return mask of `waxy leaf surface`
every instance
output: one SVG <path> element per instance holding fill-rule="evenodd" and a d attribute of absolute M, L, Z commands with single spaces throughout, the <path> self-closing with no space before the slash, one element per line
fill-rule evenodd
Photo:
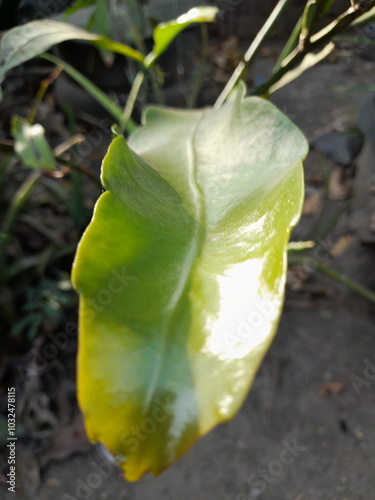
<path fill-rule="evenodd" d="M 103 163 L 102 180 L 107 191 L 99 199 L 91 222 L 79 246 L 73 270 L 73 282 L 81 295 L 78 382 L 79 399 L 90 439 L 104 443 L 122 465 L 128 480 L 136 480 L 149 471 L 157 475 L 190 448 L 197 439 L 218 424 L 232 418 L 240 408 L 275 332 L 283 301 L 286 266 L 286 247 L 291 228 L 299 218 L 303 195 L 302 160 L 307 153 L 307 143 L 297 128 L 271 104 L 258 98 L 244 98 L 242 89 L 219 110 L 209 109 L 186 111 L 157 107 L 148 108 L 144 116 L 144 125 L 126 142 L 121 136 L 114 140 Z"/>

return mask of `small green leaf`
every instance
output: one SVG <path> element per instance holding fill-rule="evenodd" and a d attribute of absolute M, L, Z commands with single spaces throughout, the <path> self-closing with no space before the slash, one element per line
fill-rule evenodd
<path fill-rule="evenodd" d="M 166 50 L 179 33 L 192 23 L 199 22 L 213 22 L 218 12 L 218 7 L 202 6 L 191 9 L 186 13 L 173 20 L 163 23 L 157 25 L 153 32 L 154 44 L 152 52 L 147 56 L 146 65 L 149 66 Z"/>
<path fill-rule="evenodd" d="M 145 58 L 141 53 L 126 45 L 115 42 L 105 37 L 95 34 L 90 33 L 75 26 L 60 22 L 48 20 L 42 20 L 40 21 L 33 21 L 24 25 L 16 27 L 5 33 L 1 40 L 0 47 L 0 84 L 4 79 L 7 72 L 12 68 L 46 51 L 52 46 L 67 40 L 81 40 L 90 42 L 101 48 L 118 53 L 142 63 Z"/>
<path fill-rule="evenodd" d="M 298 221 L 303 199 L 303 179 L 302 160 L 307 153 L 307 142 L 299 130 L 269 102 L 258 98 L 244 98 L 241 85 L 237 95 L 217 110 L 208 109 L 189 111 L 150 106 L 144 115 L 144 126 L 134 133 L 127 144 L 122 136 L 114 139 L 103 162 L 102 181 L 107 190 L 98 201 L 92 220 L 79 245 L 73 269 L 73 282 L 80 295 L 80 344 L 78 366 L 78 395 L 90 439 L 104 443 L 123 467 L 128 480 L 137 480 L 148 471 L 158 474 L 190 448 L 197 439 L 218 424 L 233 417 L 242 404 L 262 359 L 274 336 L 283 302 L 286 267 L 286 250 L 291 227 Z"/>
<path fill-rule="evenodd" d="M 23 161 L 26 166 L 38 169 L 48 169 L 53 170 L 55 166 L 55 162 L 52 151 L 45 137 L 45 132 L 43 127 L 39 124 L 31 125 L 25 120 L 19 117 L 15 116 L 12 118 L 11 129 L 12 135 L 15 141 L 15 152 Z"/>

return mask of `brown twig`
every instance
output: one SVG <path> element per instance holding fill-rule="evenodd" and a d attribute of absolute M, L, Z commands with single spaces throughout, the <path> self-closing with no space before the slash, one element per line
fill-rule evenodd
<path fill-rule="evenodd" d="M 100 187 L 102 186 L 100 179 L 89 169 L 83 165 L 76 163 L 70 159 L 62 155 L 54 155 L 54 158 L 57 163 L 64 165 L 70 168 L 78 171 L 82 173 L 88 177 L 93 181 Z M 13 141 L 1 139 L 0 142 L 0 151 L 2 151 L 10 153 L 14 153 L 14 143 Z"/>

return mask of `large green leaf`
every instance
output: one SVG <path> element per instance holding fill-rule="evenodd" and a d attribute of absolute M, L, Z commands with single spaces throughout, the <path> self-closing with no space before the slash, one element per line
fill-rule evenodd
<path fill-rule="evenodd" d="M 241 406 L 261 361 L 274 335 L 283 300 L 286 265 L 286 247 L 291 228 L 299 217 L 303 195 L 302 160 L 307 152 L 306 140 L 296 127 L 270 103 L 255 97 L 243 99 L 242 87 L 235 97 L 218 110 L 209 109 L 190 111 L 151 107 L 145 113 L 143 126 L 130 138 L 128 146 L 121 136 L 114 140 L 103 162 L 102 180 L 107 190 L 98 201 L 93 218 L 79 246 L 73 270 L 73 282 L 81 295 L 78 382 L 79 399 L 90 439 L 104 443 L 122 465 L 128 480 L 136 480 L 148 471 L 157 474 L 188 450 L 197 439 L 218 424 L 232 418 Z"/>
<path fill-rule="evenodd" d="M 91 33 L 66 23 L 48 20 L 43 20 L 39 21 L 33 21 L 24 25 L 16 27 L 5 33 L 1 40 L 0 49 L 0 85 L 9 70 L 46 51 L 54 45 L 69 40 L 81 40 L 90 42 L 101 48 L 122 54 L 139 62 L 143 61 L 144 57 L 141 53 L 126 45 L 115 42 L 105 37 Z M 0 101 L 1 99 L 1 89 L 0 91 Z"/>
<path fill-rule="evenodd" d="M 154 46 L 152 52 L 146 57 L 146 65 L 151 66 L 154 62 L 168 47 L 180 32 L 190 25 L 191 23 L 202 22 L 213 22 L 218 12 L 218 8 L 210 6 L 199 6 L 191 9 L 187 12 L 183 14 L 176 19 L 163 23 L 158 24 L 154 30 L 153 34 L 154 42 Z"/>

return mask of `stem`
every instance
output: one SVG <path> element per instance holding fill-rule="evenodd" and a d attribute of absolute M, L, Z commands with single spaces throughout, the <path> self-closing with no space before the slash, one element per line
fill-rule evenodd
<path fill-rule="evenodd" d="M 42 54 L 40 57 L 51 62 L 60 67 L 92 96 L 118 123 L 121 119 L 122 115 L 122 109 L 100 89 L 87 78 L 69 64 L 50 54 Z"/>
<path fill-rule="evenodd" d="M 272 85 L 279 81 L 287 72 L 297 66 L 304 58 L 309 53 L 330 41 L 336 34 L 340 33 L 348 27 L 354 20 L 363 15 L 363 11 L 356 7 L 351 7 L 334 21 L 311 37 L 308 46 L 301 47 L 300 45 L 286 58 L 279 69 L 273 74 L 271 76 L 267 82 L 255 89 L 254 94 L 257 95 L 262 95 L 267 94 Z M 375 5 L 375 0 L 372 0 L 366 8 L 367 11 Z"/>
<path fill-rule="evenodd" d="M 99 178 L 88 168 L 83 165 L 78 164 L 72 161 L 61 156 L 56 155 L 54 157 L 57 162 L 70 168 L 84 174 L 97 184 L 100 188 L 102 188 L 102 184 Z"/>
<path fill-rule="evenodd" d="M 315 239 L 318 243 L 319 242 L 329 234 L 344 213 L 347 212 L 350 206 L 353 197 L 349 197 L 342 205 L 338 210 L 337 212 L 332 218 L 322 229 L 318 234 Z"/>
<path fill-rule="evenodd" d="M 312 35 L 313 31 L 318 20 L 322 10 L 326 4 L 326 0 L 308 0 L 302 15 L 302 21 L 300 37 L 299 42 L 301 49 L 309 51 L 310 43 L 310 39 Z"/>
<path fill-rule="evenodd" d="M 341 274 L 338 272 L 330 268 L 319 263 L 316 263 L 315 267 L 319 271 L 324 274 L 334 279 L 348 288 L 358 293 L 372 302 L 375 303 L 375 293 L 370 290 L 366 287 L 357 282 L 352 280 L 346 276 Z"/>
<path fill-rule="evenodd" d="M 301 29 L 302 23 L 302 16 L 297 22 L 293 30 L 293 31 L 285 45 L 272 71 L 273 74 L 280 69 L 285 58 L 290 54 L 297 44 Z"/>
<path fill-rule="evenodd" d="M 6 254 L 5 252 L 7 244 L 9 240 L 9 233 L 18 213 L 19 213 L 22 207 L 30 195 L 35 185 L 41 176 L 42 175 L 41 171 L 33 171 L 21 185 L 13 196 L 9 207 L 5 215 L 5 218 L 1 228 L 0 241 L 0 283 L 3 283 L 6 266 Z"/>
<path fill-rule="evenodd" d="M 139 92 L 145 77 L 145 72 L 141 69 L 137 74 L 133 82 L 123 113 L 121 119 L 119 123 L 119 128 L 121 135 L 125 131 L 127 123 L 131 117 Z"/>
<path fill-rule="evenodd" d="M 11 203 L 7 212 L 5 218 L 1 231 L 3 236 L 8 234 L 15 219 L 18 213 L 19 212 L 31 193 L 35 185 L 43 173 L 40 171 L 33 171 L 26 179 L 19 188 L 14 195 L 12 199 Z"/>
<path fill-rule="evenodd" d="M 214 106 L 214 109 L 219 109 L 239 81 L 244 78 L 245 75 L 249 66 L 258 52 L 266 37 L 284 8 L 290 0 L 279 0 L 276 6 L 246 52 L 242 60 L 234 71 L 231 77 L 218 98 Z"/>
<path fill-rule="evenodd" d="M 56 67 L 52 72 L 47 78 L 42 80 L 41 84 L 38 91 L 31 109 L 29 113 L 27 118 L 27 122 L 31 125 L 34 123 L 38 109 L 45 95 L 48 88 L 58 77 L 62 71 L 62 67 Z"/>
<path fill-rule="evenodd" d="M 70 168 L 78 171 L 84 174 L 91 179 L 101 188 L 102 186 L 100 179 L 94 174 L 91 170 L 84 166 L 76 163 L 71 160 L 67 159 L 60 155 L 54 154 L 54 158 L 57 162 Z M 14 153 L 14 142 L 9 140 L 0 140 L 0 151 L 11 152 L 9 153 Z"/>

